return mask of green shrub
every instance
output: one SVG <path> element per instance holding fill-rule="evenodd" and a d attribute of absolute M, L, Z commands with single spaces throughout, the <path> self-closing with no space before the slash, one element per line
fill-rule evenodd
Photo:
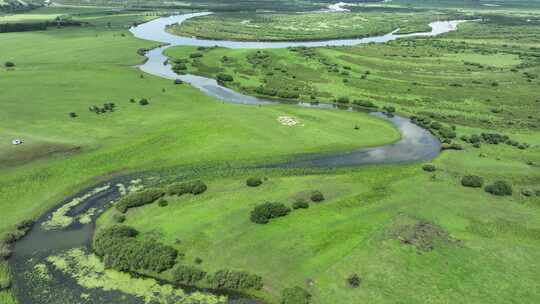
<path fill-rule="evenodd" d="M 432 164 L 427 164 L 423 165 L 422 169 L 427 172 L 432 172 L 436 171 L 436 167 Z"/>
<path fill-rule="evenodd" d="M 293 209 L 305 209 L 309 208 L 309 203 L 304 200 L 298 200 L 293 203 Z"/>
<path fill-rule="evenodd" d="M 116 269 L 122 271 L 134 271 L 139 270 L 161 272 L 171 268 L 175 263 L 178 254 L 177 250 L 169 246 L 160 243 L 153 239 L 139 240 L 134 237 L 139 233 L 134 229 L 127 226 L 115 225 L 99 231 L 94 238 L 93 247 L 95 254 L 103 259 L 105 267 Z"/>
<path fill-rule="evenodd" d="M 307 291 L 300 287 L 296 286 L 291 288 L 287 288 L 282 291 L 282 295 L 281 304 L 309 304 L 311 300 L 311 295 Z"/>
<path fill-rule="evenodd" d="M 263 182 L 262 182 L 261 178 L 255 177 L 251 177 L 246 180 L 246 185 L 252 187 L 256 187 L 260 186 Z"/>
<path fill-rule="evenodd" d="M 193 59 L 194 58 L 199 58 L 203 57 L 203 54 L 201 53 L 195 52 L 197 53 L 192 53 L 188 56 Z"/>
<path fill-rule="evenodd" d="M 196 263 L 194 264 L 202 264 L 203 260 L 199 257 L 195 258 L 194 262 Z"/>
<path fill-rule="evenodd" d="M 164 199 L 160 199 L 158 202 L 158 204 L 160 207 L 164 207 L 168 206 L 168 201 Z"/>
<path fill-rule="evenodd" d="M 361 278 L 356 274 L 351 274 L 347 279 L 347 283 L 348 281 L 349 286 L 355 288 L 360 286 L 361 282 Z"/>
<path fill-rule="evenodd" d="M 234 80 L 233 76 L 232 76 L 228 74 L 221 73 L 217 75 L 217 80 L 221 82 L 232 82 Z"/>
<path fill-rule="evenodd" d="M 467 176 L 463 176 L 461 180 L 461 184 L 466 187 L 479 188 L 483 186 L 483 180 L 480 176 L 472 175 L 465 175 Z"/>
<path fill-rule="evenodd" d="M 173 279 L 175 283 L 179 284 L 190 285 L 194 285 L 198 282 L 205 278 L 206 272 L 198 268 L 190 266 L 182 265 L 178 265 L 173 268 L 172 273 Z"/>
<path fill-rule="evenodd" d="M 162 189 L 148 189 L 142 191 L 129 194 L 121 199 L 116 205 L 116 207 L 120 212 L 125 213 L 128 209 L 141 206 L 152 203 L 166 194 Z"/>
<path fill-rule="evenodd" d="M 310 197 L 311 201 L 316 202 L 321 202 L 325 200 L 324 196 L 321 191 L 316 190 L 312 192 Z"/>
<path fill-rule="evenodd" d="M 240 290 L 251 289 L 260 290 L 263 286 L 262 277 L 242 271 L 224 270 L 220 270 L 215 273 L 207 277 L 207 281 L 213 288 L 218 289 L 227 289 Z"/>
<path fill-rule="evenodd" d="M 8 244 L 4 242 L 0 242 L 0 261 L 6 260 L 10 258 L 12 253 L 11 246 Z"/>
<path fill-rule="evenodd" d="M 257 206 L 251 211 L 250 220 L 255 223 L 262 224 L 267 224 L 270 219 L 285 216 L 292 210 L 283 204 L 279 203 L 266 202 L 266 203 Z"/>
<path fill-rule="evenodd" d="M 149 101 L 145 98 L 141 98 L 143 99 L 139 100 L 139 105 L 144 106 L 148 105 L 149 103 Z"/>
<path fill-rule="evenodd" d="M 350 102 L 349 97 L 343 96 L 344 97 L 339 97 L 337 100 L 338 103 L 347 104 Z"/>
<path fill-rule="evenodd" d="M 508 196 L 512 195 L 513 192 L 512 187 L 508 182 L 504 181 L 495 181 L 494 183 L 489 185 L 484 188 L 486 192 L 498 196 Z"/>
<path fill-rule="evenodd" d="M 204 182 L 200 180 L 195 180 L 197 181 L 182 182 L 171 184 L 167 189 L 167 193 L 170 195 L 177 195 L 179 196 L 190 193 L 196 195 L 200 194 L 206 191 L 207 187 L 205 183 Z"/>
<path fill-rule="evenodd" d="M 117 223 L 122 223 L 124 222 L 126 218 L 124 214 L 121 214 L 117 213 L 113 215 L 113 220 Z"/>
<path fill-rule="evenodd" d="M 204 193 L 207 189 L 207 187 L 205 183 L 199 180 L 197 180 L 191 184 L 191 193 L 194 195 L 198 195 Z"/>
<path fill-rule="evenodd" d="M 15 67 L 15 63 L 8 61 L 4 63 L 4 65 L 6 68 L 10 68 Z"/>

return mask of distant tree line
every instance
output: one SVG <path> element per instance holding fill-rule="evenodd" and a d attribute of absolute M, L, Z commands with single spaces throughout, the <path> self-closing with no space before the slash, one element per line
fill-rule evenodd
<path fill-rule="evenodd" d="M 62 19 L 62 20 L 39 22 L 12 23 L 0 24 L 0 33 L 16 32 L 39 31 L 43 31 L 48 29 L 46 28 L 53 26 L 59 27 L 76 26 L 80 26 L 84 24 L 81 21 L 67 20 Z"/>

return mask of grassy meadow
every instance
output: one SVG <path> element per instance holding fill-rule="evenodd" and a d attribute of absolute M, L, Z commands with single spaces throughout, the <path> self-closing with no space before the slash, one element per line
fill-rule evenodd
<path fill-rule="evenodd" d="M 267 13 L 255 14 L 250 12 L 242 13 L 230 13 L 216 14 L 189 19 L 181 24 L 169 28 L 169 31 L 175 34 L 189 37 L 193 36 L 210 39 L 220 39 L 258 41 L 279 41 L 298 40 L 302 41 L 347 38 L 354 38 L 386 34 L 399 28 L 401 33 L 430 31 L 429 22 L 440 20 L 458 19 L 463 17 L 457 12 L 408 11 L 404 12 L 400 9 L 383 9 L 368 12 L 342 13 L 325 13 L 271 14 Z"/>
<path fill-rule="evenodd" d="M 92 182 L 94 177 L 119 172 L 177 165 L 218 163 L 226 161 L 231 163 L 284 158 L 296 154 L 310 152 L 327 152 L 376 145 L 398 139 L 399 135 L 389 124 L 363 114 L 295 108 L 279 105 L 260 108 L 219 103 L 186 85 L 175 85 L 169 81 L 141 74 L 134 66 L 143 60 L 136 52 L 138 48 L 149 47 L 154 43 L 132 39 L 122 25 L 109 29 L 104 26 L 98 26 L 25 33 L 2 34 L 0 48 L 4 61 L 13 61 L 17 67 L 0 69 L 0 82 L 3 88 L 2 97 L 0 160 L 3 173 L 1 177 L 4 216 L 0 229 L 4 232 L 17 222 L 47 209 L 65 194 L 84 184 Z M 97 115 L 87 109 L 93 105 L 101 106 L 105 102 L 115 102 L 115 112 Z M 283 115 L 297 118 L 304 125 L 292 128 L 281 125 L 276 119 Z M 11 146 L 11 138 L 22 138 L 26 142 L 20 146 Z M 151 103 L 147 106 L 139 106 L 138 100 L 146 97 Z M 357 132 L 352 128 L 356 123 L 366 128 Z M 78 117 L 70 118 L 69 112 L 75 112 Z"/>
<path fill-rule="evenodd" d="M 35 10 L 26 14 L 0 15 L 0 23 L 45 21 L 66 15 L 89 24 L 80 27 L 50 28 L 46 31 L 0 34 L 0 214 L 0 237 L 12 230 L 17 223 L 40 215 L 67 196 L 108 177 L 134 172 L 198 168 L 209 189 L 199 196 L 166 197 L 169 206 L 154 204 L 128 210 L 125 223 L 141 231 L 140 239 L 156 238 L 186 254 L 180 262 L 211 272 L 227 267 L 263 276 L 263 290 L 248 292 L 271 303 L 279 303 L 282 289 L 300 285 L 312 295 L 311 303 L 514 303 L 534 303 L 540 301 L 537 290 L 540 244 L 540 124 L 539 118 L 540 23 L 530 20 L 536 11 L 514 13 L 490 11 L 485 21 L 461 24 L 458 31 L 434 38 L 419 38 L 359 46 L 308 49 L 240 50 L 213 48 L 176 47 L 168 50 L 169 57 L 185 63 L 186 72 L 217 78 L 224 73 L 234 78 L 225 85 L 246 94 L 275 98 L 278 92 L 298 93 L 298 100 L 332 103 L 370 102 L 380 108 L 393 106 L 400 115 L 424 117 L 453 129 L 457 135 L 452 141 L 462 149 L 445 151 L 432 162 L 437 170 L 427 173 L 420 163 L 319 171 L 270 170 L 212 171 L 217 168 L 286 161 L 300 154 L 346 151 L 398 141 L 400 135 L 389 123 L 361 113 L 295 107 L 290 105 L 249 106 L 221 103 L 186 84 L 176 85 L 171 81 L 144 74 L 135 67 L 144 60 L 136 50 L 156 46 L 153 42 L 137 40 L 127 30 L 132 23 L 153 19 L 161 12 L 114 11 L 102 8 L 60 7 Z M 413 31 L 425 26 L 433 16 L 408 12 L 388 19 L 370 19 L 364 28 L 351 28 L 350 20 L 337 14 L 318 14 L 328 21 L 306 15 L 272 15 L 245 22 L 242 15 L 204 17 L 189 22 L 212 22 L 207 31 L 216 38 L 272 40 L 325 38 L 346 33 L 369 33 L 401 25 L 405 18 Z M 326 199 L 264 225 L 253 224 L 248 217 L 254 206 L 270 200 L 290 206 L 298 199 L 307 199 L 313 190 L 320 190 Z M 485 185 L 504 179 L 512 185 L 513 195 L 501 197 L 461 185 L 461 177 L 471 174 L 482 176 Z M 522 146 L 470 142 L 471 136 L 483 133 L 504 133 Z M 98 220 L 98 228 L 110 226 L 117 211 L 112 208 Z M 88 108 L 114 102 L 114 111 L 97 115 Z M 314 33 L 304 30 L 317 21 L 337 25 Z M 247 187 L 244 182 L 251 176 L 265 177 L 261 187 Z M 6 263 L 0 263 L 0 286 L 10 280 Z M 16 303 L 9 291 L 0 289 L 0 303 Z M 352 288 L 346 281 L 354 273 L 361 277 L 360 287 Z M 292 118 L 299 123 L 290 127 L 279 122 L 280 117 Z M 24 138 L 24 145 L 11 145 L 13 138 Z M 234 26 L 243 37 L 230 35 Z M 143 98 L 149 101 L 148 106 L 138 103 Z M 170 280 L 170 272 L 158 276 Z M 16 67 L 4 67 L 9 60 Z M 413 241 L 406 231 L 413 229 Z M 218 25 L 229 30 L 217 32 Z M 252 30 L 250 23 L 262 25 Z M 420 223 L 430 223 L 424 231 Z"/>

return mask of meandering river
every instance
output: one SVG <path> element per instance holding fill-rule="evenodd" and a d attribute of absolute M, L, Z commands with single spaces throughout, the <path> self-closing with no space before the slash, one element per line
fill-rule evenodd
<path fill-rule="evenodd" d="M 122 190 L 116 184 L 125 184 L 135 177 L 121 177 L 101 183 L 64 200 L 61 204 L 38 219 L 34 228 L 25 238 L 16 243 L 13 258 L 9 261 L 13 271 L 13 287 L 16 295 L 22 304 L 109 303 L 107 304 L 124 303 L 136 304 L 145 302 L 141 297 L 97 287 L 90 289 L 81 287 L 74 278 L 56 269 L 50 268 L 46 274 L 48 279 L 44 280 L 35 274 L 45 262 L 47 257 L 72 248 L 89 248 L 97 217 L 109 206 L 110 202 L 119 198 Z M 169 79 L 181 79 L 220 101 L 252 105 L 262 105 L 276 102 L 244 95 L 219 85 L 215 80 L 195 75 L 175 75 L 162 52 L 169 47 L 182 45 L 201 46 L 219 46 L 233 48 L 281 48 L 295 46 L 317 47 L 329 45 L 355 45 L 373 42 L 382 43 L 405 37 L 433 36 L 455 30 L 460 21 L 435 22 L 430 24 L 432 28 L 431 32 L 402 35 L 396 35 L 397 30 L 381 36 L 367 38 L 323 41 L 297 42 L 257 42 L 217 41 L 175 36 L 165 31 L 166 26 L 209 13 L 194 13 L 160 18 L 130 29 L 134 36 L 140 38 L 168 44 L 166 46 L 154 49 L 147 53 L 148 60 L 138 68 L 147 73 Z M 334 167 L 421 161 L 427 161 L 437 156 L 440 151 L 440 142 L 427 131 L 411 123 L 408 119 L 398 116 L 388 117 L 381 113 L 373 114 L 394 124 L 401 134 L 401 139 L 395 143 L 373 148 L 368 148 L 346 153 L 337 153 L 330 155 L 302 155 L 286 163 L 265 165 L 265 167 Z M 59 214 L 74 219 L 61 229 L 46 229 L 44 224 Z M 317 105 L 299 102 L 296 106 L 327 108 L 334 106 L 324 104 Z M 74 199 L 81 200 L 65 211 L 66 206 L 73 203 Z M 87 221 L 81 221 L 82 215 L 86 215 Z"/>

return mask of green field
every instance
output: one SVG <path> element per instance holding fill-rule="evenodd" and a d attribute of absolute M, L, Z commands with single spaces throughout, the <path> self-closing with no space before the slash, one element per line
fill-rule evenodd
<path fill-rule="evenodd" d="M 297 285 L 311 294 L 311 304 L 344 303 L 539 303 L 537 276 L 540 271 L 540 110 L 540 27 L 537 10 L 526 11 L 517 0 L 515 11 L 493 9 L 476 12 L 468 5 L 464 14 L 483 14 L 485 21 L 461 24 L 458 31 L 440 37 L 399 40 L 385 44 L 307 49 L 237 50 L 218 48 L 175 47 L 166 51 L 172 60 L 185 63 L 185 72 L 216 78 L 225 73 L 233 78 L 224 85 L 249 95 L 326 103 L 371 104 L 380 109 L 394 107 L 399 115 L 423 117 L 457 133 L 448 141 L 462 149 L 445 151 L 431 162 L 437 170 L 426 173 L 422 163 L 321 170 L 253 169 L 232 170 L 228 168 L 285 161 L 306 153 L 329 153 L 381 145 L 399 140 L 399 133 L 387 122 L 362 113 L 302 108 L 285 104 L 254 106 L 221 103 L 192 87 L 144 74 L 134 67 L 144 60 L 136 51 L 156 44 L 133 38 L 127 29 L 131 24 L 158 17 L 161 11 L 112 11 L 106 8 L 45 8 L 22 14 L 0 15 L 0 23 L 45 22 L 61 16 L 88 23 L 79 27 L 50 28 L 46 31 L 0 34 L 0 237 L 6 235 L 22 220 L 36 218 L 71 194 L 110 177 L 136 172 L 165 172 L 172 179 L 186 167 L 209 186 L 202 195 L 166 196 L 169 205 L 161 208 L 157 203 L 128 210 L 124 224 L 140 230 L 139 240 L 158 240 L 186 255 L 177 262 L 212 273 L 223 268 L 246 271 L 262 276 L 263 289 L 244 293 L 278 304 L 283 290 Z M 247 23 L 243 14 L 217 15 L 191 20 L 186 27 L 212 38 L 278 40 L 364 35 L 401 26 L 406 18 L 411 31 L 423 28 L 433 17 L 424 12 L 374 13 L 362 28 L 351 27 L 351 18 L 363 18 L 359 12 L 346 14 L 256 15 Z M 72 252 L 82 268 L 65 267 L 65 256 L 51 257 L 51 264 L 82 282 L 79 270 L 107 272 L 107 281 L 85 280 L 89 287 L 110 288 L 145 297 L 155 297 L 156 283 L 108 270 L 94 257 Z M 264 225 L 250 222 L 250 212 L 256 205 L 268 201 L 292 205 L 298 198 L 307 200 L 314 189 L 322 192 L 326 199 Z M 486 186 L 500 179 L 512 184 L 513 194 L 501 197 L 460 185 L 463 175 L 481 175 Z M 0 262 L 0 303 L 16 303 L 8 289 L 9 271 L 6 262 Z M 484 132 L 508 135 L 511 144 L 472 143 L 471 138 Z M 113 207 L 98 219 L 99 230 L 111 225 L 118 211 Z M 88 108 L 114 102 L 115 111 L 97 115 Z M 264 184 L 255 188 L 245 186 L 247 177 L 263 176 Z M 361 277 L 360 287 L 352 288 L 346 281 L 354 273 Z M 303 30 L 316 23 L 332 22 L 332 28 L 318 26 L 316 32 Z M 171 281 L 171 270 L 150 274 Z M 283 116 L 298 123 L 292 127 L 279 122 Z M 25 140 L 19 147 L 10 143 L 17 137 Z M 138 103 L 143 97 L 150 101 L 146 107 Z M 172 292 L 166 285 L 159 292 Z M 207 33 L 196 30 L 203 24 Z M 4 66 L 9 60 L 15 67 Z"/>
<path fill-rule="evenodd" d="M 401 33 L 430 31 L 429 23 L 438 20 L 458 19 L 462 17 L 458 12 L 440 12 L 434 13 L 430 11 L 417 12 L 388 9 L 382 9 L 373 11 L 353 13 L 330 13 L 270 14 L 236 13 L 211 15 L 189 19 L 180 25 L 174 26 L 169 29 L 174 34 L 191 37 L 191 36 L 212 39 L 253 40 L 261 41 L 316 40 L 363 37 L 386 34 L 399 28 Z"/>

